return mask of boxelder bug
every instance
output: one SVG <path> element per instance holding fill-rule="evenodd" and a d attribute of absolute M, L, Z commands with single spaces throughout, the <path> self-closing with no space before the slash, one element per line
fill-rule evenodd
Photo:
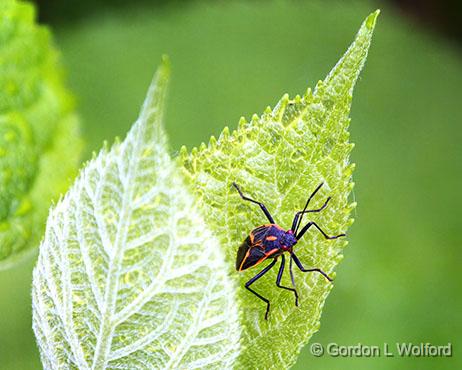
<path fill-rule="evenodd" d="M 254 200 L 245 196 L 237 184 L 233 182 L 233 186 L 237 189 L 242 199 L 259 205 L 270 223 L 258 227 L 251 231 L 249 235 L 240 246 L 237 253 L 236 264 L 236 270 L 240 272 L 257 265 L 267 259 L 272 259 L 274 260 L 252 278 L 245 285 L 246 290 L 247 289 L 267 304 L 265 319 L 267 319 L 270 308 L 270 301 L 249 287 L 270 270 L 276 263 L 279 256 L 281 257 L 281 262 L 277 276 L 276 285 L 280 288 L 288 290 L 293 292 L 295 296 L 295 305 L 298 306 L 298 295 L 295 284 L 292 268 L 292 261 L 294 261 L 298 268 L 303 272 L 320 272 L 327 280 L 332 281 L 327 274 L 318 268 L 306 269 L 302 264 L 293 251 L 293 247 L 309 229 L 313 226 L 327 239 L 335 239 L 346 235 L 340 234 L 336 236 L 329 236 L 313 221 L 309 222 L 299 231 L 304 213 L 320 212 L 326 207 L 331 197 L 328 197 L 324 204 L 320 208 L 312 210 L 307 210 L 310 201 L 323 185 L 323 182 L 317 187 L 309 197 L 303 210 L 296 213 L 292 222 L 292 226 L 289 230 L 285 230 L 275 223 L 273 218 L 263 203 Z M 281 285 L 281 279 L 284 271 L 285 263 L 284 251 L 290 253 L 290 263 L 289 270 L 293 288 L 286 287 Z"/>

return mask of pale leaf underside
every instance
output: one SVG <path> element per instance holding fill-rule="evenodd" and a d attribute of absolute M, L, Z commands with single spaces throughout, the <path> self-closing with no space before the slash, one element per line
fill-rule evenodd
<path fill-rule="evenodd" d="M 164 369 L 195 368 L 229 368 L 239 352 L 239 331 L 233 286 L 226 276 L 223 257 L 217 240 L 211 235 L 166 150 L 166 142 L 160 122 L 167 73 L 164 65 L 150 90 L 140 117 L 124 141 L 104 150 L 86 166 L 69 192 L 51 211 L 33 279 L 33 324 L 45 368 L 112 369 L 160 368 Z"/>

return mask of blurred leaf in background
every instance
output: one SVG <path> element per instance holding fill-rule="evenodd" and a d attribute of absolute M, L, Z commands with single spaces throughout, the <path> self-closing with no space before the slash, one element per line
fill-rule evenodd
<path fill-rule="evenodd" d="M 363 78 L 358 82 L 352 112 L 351 138 L 356 144 L 352 157 L 357 166 L 355 173 L 355 196 L 359 204 L 342 264 L 337 271 L 336 286 L 325 305 L 320 330 L 310 341 L 325 344 L 332 342 L 349 345 L 360 343 L 379 345 L 406 341 L 442 344 L 453 343 L 453 356 L 449 358 L 314 358 L 306 347 L 294 369 L 425 369 L 462 367 L 460 334 L 462 330 L 460 284 L 462 198 L 460 194 L 462 146 L 461 108 L 462 65 L 460 49 L 404 20 L 392 9 L 380 5 L 382 13 Z M 379 6 L 373 1 L 327 2 L 317 0 L 308 2 L 295 1 L 275 2 L 190 2 L 187 6 L 169 5 L 158 7 L 142 6 L 96 12 L 73 23 L 58 23 L 54 29 L 85 124 L 84 133 L 89 143 L 87 154 L 100 148 L 102 141 L 124 133 L 135 118 L 153 69 L 161 53 L 170 54 L 174 71 L 167 115 L 167 130 L 176 152 L 182 144 L 196 146 L 227 124 L 232 128 L 242 113 L 249 117 L 286 92 L 292 95 L 302 92 L 332 68 L 363 16 Z M 31 264 L 0 275 L 0 369 L 37 369 L 40 363 L 31 328 L 30 287 Z"/>
<path fill-rule="evenodd" d="M 78 130 L 78 122 L 73 110 L 73 102 L 63 85 L 61 72 L 56 52 L 52 46 L 48 30 L 35 24 L 34 19 L 35 15 L 33 6 L 11 0 L 3 0 L 0 6 L 0 269 L 10 266 L 22 255 L 37 246 L 44 230 L 44 224 L 51 201 L 66 189 L 79 164 L 82 145 Z"/>

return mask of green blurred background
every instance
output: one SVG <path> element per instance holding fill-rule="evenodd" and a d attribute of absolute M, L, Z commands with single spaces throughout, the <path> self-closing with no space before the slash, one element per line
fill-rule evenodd
<path fill-rule="evenodd" d="M 320 331 L 311 339 L 311 343 L 353 345 L 358 344 L 395 346 L 396 342 L 452 344 L 453 356 L 449 358 L 353 358 L 313 357 L 306 346 L 294 369 L 462 369 L 462 308 L 460 266 L 462 259 L 462 170 L 462 57 L 457 39 L 434 33 L 403 16 L 396 8 L 378 2 L 288 1 L 175 2 L 171 4 L 144 1 L 136 4 L 110 7 L 70 1 L 49 17 L 41 15 L 50 24 L 67 70 L 69 85 L 77 97 L 87 144 L 86 158 L 101 146 L 103 140 L 124 135 L 136 117 L 152 75 L 164 52 L 172 59 L 173 74 L 166 120 L 173 155 L 183 145 L 194 146 L 219 133 L 223 126 L 235 127 L 240 116 L 262 112 L 266 105 L 275 103 L 283 93 L 298 94 L 324 77 L 349 45 L 362 20 L 375 8 L 382 8 L 366 67 L 357 85 L 353 100 L 351 136 L 356 145 L 352 160 L 357 163 L 354 195 L 358 204 L 344 260 L 338 267 L 335 286 L 325 305 Z M 31 327 L 30 289 L 33 260 L 12 270 L 0 272 L 0 369 L 37 369 L 41 366 Z"/>

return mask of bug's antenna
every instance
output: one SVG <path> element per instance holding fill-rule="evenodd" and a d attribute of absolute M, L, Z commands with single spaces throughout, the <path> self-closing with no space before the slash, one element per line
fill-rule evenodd
<path fill-rule="evenodd" d="M 299 220 L 294 231 L 294 234 L 297 235 L 298 230 L 301 224 L 303 216 L 308 206 L 310 201 L 323 185 L 324 184 L 322 181 L 309 197 L 302 212 Z"/>

